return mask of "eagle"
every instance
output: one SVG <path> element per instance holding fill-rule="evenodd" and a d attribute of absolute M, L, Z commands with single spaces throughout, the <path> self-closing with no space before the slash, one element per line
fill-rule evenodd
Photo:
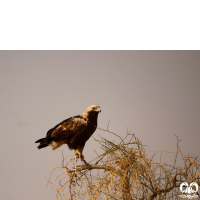
<path fill-rule="evenodd" d="M 69 118 L 56 125 L 56 126 L 48 131 L 45 138 L 41 138 L 34 143 L 40 143 L 38 147 L 36 148 L 40 149 L 48 146 L 52 146 L 52 150 L 54 150 L 60 147 L 64 144 L 67 144 L 70 150 L 75 150 L 74 155 L 82 159 L 80 160 L 84 160 L 84 157 L 82 153 L 86 142 L 92 135 L 95 131 L 97 127 L 97 121 L 98 115 L 101 111 L 100 107 L 96 105 L 89 106 L 82 114 L 75 116 Z"/>

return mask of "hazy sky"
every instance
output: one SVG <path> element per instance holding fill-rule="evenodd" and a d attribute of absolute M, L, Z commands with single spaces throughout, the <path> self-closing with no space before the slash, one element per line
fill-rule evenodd
<path fill-rule="evenodd" d="M 49 177 L 51 172 L 50 168 L 60 166 L 62 159 L 62 149 L 64 154 L 73 157 L 74 152 L 69 150 L 66 145 L 53 152 L 50 147 L 37 151 L 37 146 L 34 142 L 38 139 L 45 136 L 47 131 L 58 123 L 67 118 L 84 112 L 87 107 L 94 104 L 99 105 L 102 111 L 99 115 L 98 126 L 106 129 L 109 119 L 110 123 L 109 130 L 125 137 L 127 128 L 133 132 L 146 145 L 146 149 L 151 149 L 159 147 L 176 149 L 176 135 L 183 140 L 180 144 L 185 154 L 190 153 L 192 148 L 193 156 L 199 156 L 200 126 L 200 51 L 0 51 L 0 111 L 1 131 L 0 172 L 0 189 L 1 199 L 8 200 L 41 200 L 46 199 L 51 200 L 55 199 L 55 189 L 51 189 L 51 185 L 46 188 L 47 181 L 44 176 Z M 92 147 L 101 152 L 94 140 L 90 138 L 85 147 L 83 153 L 87 162 L 96 157 Z M 98 139 L 98 134 L 110 140 L 116 140 L 112 136 L 98 129 L 93 136 Z"/>

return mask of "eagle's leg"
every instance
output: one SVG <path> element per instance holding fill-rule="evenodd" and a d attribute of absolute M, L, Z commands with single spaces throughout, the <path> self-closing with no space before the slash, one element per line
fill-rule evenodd
<path fill-rule="evenodd" d="M 84 156 L 82 155 L 83 147 L 79 147 L 75 150 L 74 155 L 74 156 L 78 156 L 77 157 L 82 159 L 80 160 L 84 160 Z"/>
<path fill-rule="evenodd" d="M 75 156 L 79 158 L 81 158 L 81 159 L 86 165 L 90 165 L 85 161 L 83 154 L 82 155 L 83 147 L 85 146 L 80 147 L 79 145 L 78 147 L 75 151 L 74 156 Z"/>

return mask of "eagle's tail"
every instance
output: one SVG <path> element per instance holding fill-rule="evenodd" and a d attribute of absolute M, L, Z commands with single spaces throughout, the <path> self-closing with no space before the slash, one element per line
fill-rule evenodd
<path fill-rule="evenodd" d="M 48 144 L 46 140 L 46 138 L 42 138 L 38 140 L 34 143 L 40 143 L 38 147 L 36 148 L 40 149 L 48 146 Z"/>

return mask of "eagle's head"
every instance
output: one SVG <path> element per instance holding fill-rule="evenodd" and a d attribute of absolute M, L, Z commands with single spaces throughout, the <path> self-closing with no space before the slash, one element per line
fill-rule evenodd
<path fill-rule="evenodd" d="M 101 111 L 100 107 L 96 105 L 91 105 L 93 106 L 89 106 L 85 111 L 83 114 L 88 116 L 89 114 L 89 116 L 94 115 L 98 115 L 99 111 L 100 113 Z"/>
<path fill-rule="evenodd" d="M 96 105 L 93 105 L 89 107 L 85 110 L 88 112 L 101 112 L 101 111 L 100 107 Z"/>

